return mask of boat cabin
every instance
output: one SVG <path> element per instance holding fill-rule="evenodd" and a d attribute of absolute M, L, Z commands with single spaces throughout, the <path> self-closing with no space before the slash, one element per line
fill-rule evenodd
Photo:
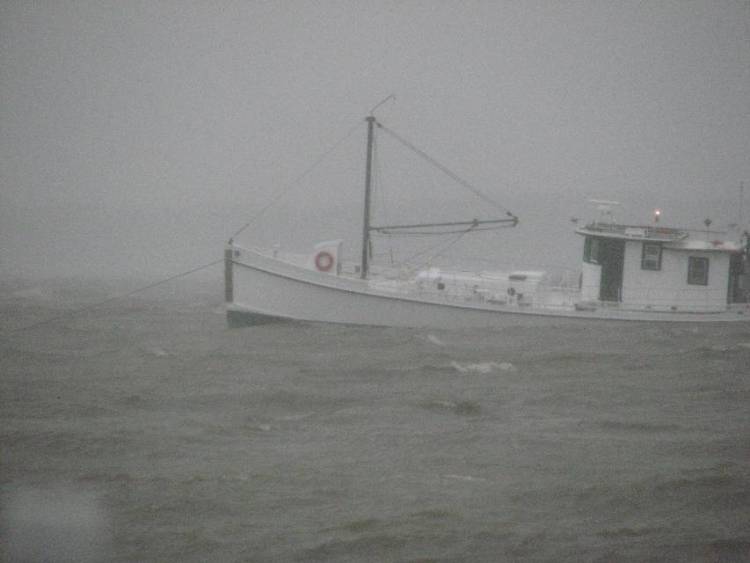
<path fill-rule="evenodd" d="M 575 230 L 584 237 L 581 289 L 582 302 L 612 303 L 626 309 L 683 312 L 718 312 L 726 310 L 728 303 L 746 302 L 748 294 L 747 252 L 740 244 L 721 240 L 708 240 L 710 236 L 677 229 L 652 226 L 632 226 L 609 223 L 593 223 Z"/>

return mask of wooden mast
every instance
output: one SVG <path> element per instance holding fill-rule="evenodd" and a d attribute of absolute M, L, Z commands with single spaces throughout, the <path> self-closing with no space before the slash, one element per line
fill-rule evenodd
<path fill-rule="evenodd" d="M 371 115 L 366 118 L 367 124 L 367 143 L 365 181 L 364 212 L 363 225 L 362 250 L 361 265 L 361 278 L 366 279 L 369 271 L 370 237 L 370 210 L 372 179 L 372 165 L 374 145 L 374 131 L 375 117 Z"/>

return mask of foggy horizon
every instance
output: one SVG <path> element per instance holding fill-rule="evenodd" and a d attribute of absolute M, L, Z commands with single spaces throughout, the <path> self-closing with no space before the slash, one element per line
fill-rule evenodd
<path fill-rule="evenodd" d="M 520 226 L 478 242 L 482 255 L 497 259 L 497 268 L 547 264 L 578 267 L 581 241 L 572 232 L 571 218 L 593 219 L 590 197 L 620 201 L 619 220 L 646 224 L 658 206 L 664 225 L 697 228 L 709 217 L 718 231 L 740 220 L 739 183 L 750 191 L 750 3 L 728 2 L 612 3 L 362 2 L 284 3 L 4 3 L 0 9 L 0 264 L 2 276 L 160 277 L 220 258 L 225 241 L 358 123 L 362 124 L 330 156 L 237 239 L 240 243 L 268 245 L 279 242 L 298 252 L 310 250 L 312 241 L 342 237 L 348 258 L 356 258 L 359 246 L 366 113 L 390 93 L 397 97 L 377 110 L 377 117 L 521 217 Z M 420 220 L 420 187 L 393 183 L 387 205 Z M 456 205 L 428 196 L 429 205 L 449 211 Z"/>

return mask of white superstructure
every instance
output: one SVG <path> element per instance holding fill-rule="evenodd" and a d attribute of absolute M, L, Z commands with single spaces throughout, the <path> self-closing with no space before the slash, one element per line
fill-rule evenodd
<path fill-rule="evenodd" d="M 692 233 L 686 230 L 601 223 L 594 223 L 575 231 L 584 237 L 584 262 L 582 266 L 581 302 L 614 304 L 623 309 L 678 312 L 711 313 L 726 311 L 731 303 L 745 300 L 747 262 L 741 244 L 716 238 L 705 240 L 705 233 Z"/>

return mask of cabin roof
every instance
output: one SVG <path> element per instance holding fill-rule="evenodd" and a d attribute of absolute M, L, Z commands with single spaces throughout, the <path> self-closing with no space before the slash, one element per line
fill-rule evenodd
<path fill-rule="evenodd" d="M 691 250 L 737 252 L 743 250 L 737 242 L 714 238 L 707 240 L 691 237 L 690 232 L 685 229 L 662 227 L 651 225 L 646 226 L 640 225 L 626 225 L 611 223 L 595 222 L 576 229 L 576 233 L 586 236 L 594 236 L 604 238 L 650 242 L 659 242 L 665 244 L 665 247 L 676 250 Z"/>
<path fill-rule="evenodd" d="M 688 238 L 689 234 L 686 230 L 662 227 L 637 225 L 626 225 L 611 223 L 605 223 L 595 222 L 575 230 L 578 234 L 595 236 L 607 238 L 664 242 L 670 242 L 682 240 Z"/>
<path fill-rule="evenodd" d="M 732 241 L 717 240 L 710 240 L 688 239 L 664 245 L 668 248 L 678 250 L 692 250 L 713 251 L 736 252 L 742 252 L 742 246 L 736 242 Z"/>

